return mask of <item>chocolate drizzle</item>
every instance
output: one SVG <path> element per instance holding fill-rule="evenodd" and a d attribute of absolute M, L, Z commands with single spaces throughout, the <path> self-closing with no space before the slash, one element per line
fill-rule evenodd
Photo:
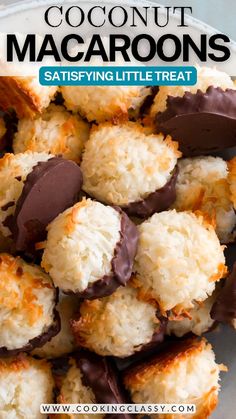
<path fill-rule="evenodd" d="M 137 227 L 119 207 L 114 207 L 115 210 L 118 211 L 121 216 L 121 222 L 120 241 L 116 245 L 113 258 L 111 262 L 112 272 L 88 286 L 84 291 L 76 293 L 79 297 L 89 299 L 94 299 L 107 296 L 111 294 L 120 286 L 125 286 L 130 278 L 132 271 L 134 258 L 137 250 L 138 236 Z"/>
<path fill-rule="evenodd" d="M 79 193 L 82 186 L 82 174 L 78 165 L 72 161 L 66 160 L 60 157 L 55 157 L 45 162 L 39 162 L 33 169 L 31 173 L 27 176 L 23 190 L 21 195 L 17 202 L 14 216 L 9 219 L 5 222 L 12 232 L 15 242 L 16 250 L 19 251 L 33 250 L 35 243 L 46 238 L 46 226 L 60 213 L 77 202 Z"/>
<path fill-rule="evenodd" d="M 97 403 L 104 404 L 121 404 L 126 403 L 125 396 L 119 387 L 118 379 L 114 369 L 109 358 L 102 357 L 82 349 L 75 357 L 76 363 L 82 374 L 82 382 L 84 386 L 91 388 L 95 396 Z M 129 414 L 107 414 L 106 419 L 130 418 Z"/>
<path fill-rule="evenodd" d="M 231 323 L 236 317 L 236 263 L 234 263 L 233 269 L 229 277 L 225 280 L 225 284 L 218 296 L 212 308 L 211 313 L 211 318 L 220 322 Z"/>
<path fill-rule="evenodd" d="M 159 212 L 163 211 L 167 209 L 172 205 L 176 198 L 176 185 L 178 173 L 178 167 L 176 166 L 170 179 L 163 187 L 154 192 L 149 194 L 147 197 L 142 200 L 128 204 L 127 206 L 123 206 L 122 208 L 127 214 L 131 216 L 135 216 L 143 218 L 147 218 L 154 214 L 155 212 Z"/>
<path fill-rule="evenodd" d="M 167 103 L 167 109 L 163 112 L 159 112 L 156 117 L 156 123 L 158 132 L 162 132 L 166 135 L 170 135 L 179 142 L 180 149 L 185 156 L 190 156 L 211 153 L 228 147 L 232 147 L 236 145 L 236 90 L 228 89 L 225 91 L 218 87 L 209 86 L 205 94 L 199 89 L 195 95 L 187 91 L 183 97 L 176 97 L 168 96 Z"/>

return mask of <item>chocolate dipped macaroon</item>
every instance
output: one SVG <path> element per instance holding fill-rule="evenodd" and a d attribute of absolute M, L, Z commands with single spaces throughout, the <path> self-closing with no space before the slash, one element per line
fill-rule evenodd
<path fill-rule="evenodd" d="M 20 352 L 27 352 L 42 345 L 56 335 L 60 330 L 60 318 L 55 308 L 57 301 L 57 293 L 49 276 L 42 271 L 40 267 L 26 263 L 20 257 L 15 258 L 8 254 L 0 254 L 0 275 L 1 279 L 0 284 L 0 315 L 1 319 L 0 326 L 0 356 L 7 356 L 14 355 Z"/>
<path fill-rule="evenodd" d="M 209 154 L 228 147 L 232 147 L 236 145 L 236 94 L 235 85 L 231 78 L 225 73 L 214 68 L 198 67 L 198 77 L 197 84 L 193 86 L 160 86 L 151 109 L 151 117 L 155 122 L 157 132 L 162 132 L 166 135 L 171 135 L 174 140 L 178 140 L 180 149 L 185 156 L 189 156 L 205 154 Z"/>
<path fill-rule="evenodd" d="M 46 235 L 46 226 L 61 212 L 75 203 L 78 199 L 82 184 L 82 175 L 79 166 L 75 163 L 71 161 L 45 153 L 29 152 L 15 154 L 6 154 L 0 161 L 0 177 L 1 185 L 0 208 L 0 229 L 2 234 L 7 237 L 13 236 L 16 251 L 34 251 L 35 243 L 45 239 Z"/>
<path fill-rule="evenodd" d="M 86 144 L 81 166 L 84 181 L 83 188 L 86 193 L 104 203 L 119 206 L 130 215 L 146 218 L 154 213 L 168 209 L 175 199 L 175 187 L 177 176 L 177 161 L 181 154 L 178 150 L 178 144 L 169 137 L 165 137 L 161 134 L 156 135 L 150 134 L 137 123 L 129 122 L 122 124 L 114 125 L 107 123 L 93 128 L 89 139 Z"/>
<path fill-rule="evenodd" d="M 29 419 L 41 419 L 46 418 L 44 414 L 40 413 L 40 404 L 49 404 L 54 402 L 54 382 L 50 364 L 43 360 L 37 360 L 24 354 L 20 354 L 19 356 L 12 358 L 8 358 L 0 359 L 0 396 L 1 418 L 18 419 L 22 418 Z"/>
<path fill-rule="evenodd" d="M 215 225 L 217 235 L 222 243 L 228 243 L 233 241 L 235 235 L 234 231 L 236 223 L 236 216 L 230 189 L 230 172 L 226 161 L 219 157 L 204 156 L 180 159 L 178 162 L 178 169 L 179 171 L 176 186 L 176 199 L 172 206 L 178 211 L 187 211 L 199 212 L 199 211 Z"/>
<path fill-rule="evenodd" d="M 58 398 L 58 403 L 94 404 L 121 404 L 126 403 L 125 397 L 118 381 L 118 376 L 114 366 L 109 358 L 101 357 L 84 349 L 74 354 L 73 358 L 70 358 L 69 365 L 70 363 L 69 369 L 64 378 L 61 385 Z M 100 414 L 92 415 L 97 419 L 101 418 L 112 419 L 119 418 L 127 419 L 131 416 L 127 414 L 116 414 L 115 413 L 106 415 Z M 89 419 L 90 415 L 88 414 L 81 414 L 82 419 Z M 75 419 L 75 416 L 70 415 L 71 419 Z"/>
<path fill-rule="evenodd" d="M 112 294 L 120 286 L 125 286 L 131 276 L 134 258 L 137 248 L 138 235 L 137 228 L 119 207 L 110 207 L 89 199 L 83 200 L 59 215 L 47 228 L 48 232 L 42 259 L 42 266 L 51 276 L 56 286 L 66 293 L 73 293 L 82 298 L 94 299 Z"/>
<path fill-rule="evenodd" d="M 223 286 L 219 293 L 211 311 L 211 317 L 212 319 L 223 323 L 227 323 L 231 325 L 236 329 L 236 263 L 234 263 L 233 268 L 228 277 L 226 278 Z"/>
<path fill-rule="evenodd" d="M 103 356 L 114 356 L 122 358 L 132 355 L 136 352 L 146 349 L 163 341 L 166 327 L 166 320 L 160 316 L 155 306 L 145 301 L 139 299 L 137 290 L 129 285 L 118 289 L 111 295 L 107 297 L 91 301 L 86 300 L 81 304 L 79 314 L 71 322 L 72 330 L 74 334 L 77 344 Z"/>
<path fill-rule="evenodd" d="M 38 347 L 33 350 L 32 354 L 42 358 L 52 359 L 61 357 L 66 355 L 76 350 L 76 345 L 74 337 L 71 330 L 70 323 L 71 318 L 78 312 L 79 302 L 78 297 L 73 295 L 66 295 L 62 293 L 59 293 L 59 300 L 56 306 L 56 310 L 58 311 L 60 318 L 61 324 L 61 328 L 58 334 L 53 337 L 42 346 Z"/>
<path fill-rule="evenodd" d="M 137 404 L 141 403 L 156 404 L 170 403 L 179 404 L 196 404 L 196 413 L 182 415 L 186 419 L 191 417 L 199 419 L 208 418 L 216 407 L 218 400 L 218 394 L 220 390 L 219 380 L 220 371 L 227 371 L 226 367 L 217 364 L 215 360 L 215 355 L 210 344 L 204 338 L 200 339 L 189 339 L 180 341 L 170 345 L 166 350 L 134 367 L 124 375 L 124 385 L 130 393 L 133 402 Z M 180 416 L 179 414 L 163 414 L 159 413 L 150 415 L 150 419 L 176 419 Z"/>
<path fill-rule="evenodd" d="M 17 131 L 15 134 L 13 142 L 13 149 L 14 153 L 21 153 L 28 150 L 34 152 L 47 152 L 56 155 L 60 155 L 66 159 L 72 160 L 79 164 L 80 161 L 84 145 L 89 136 L 89 124 L 83 120 L 79 115 L 73 115 L 62 106 L 56 106 L 55 104 L 51 104 L 42 114 L 33 119 L 29 118 L 23 118 L 18 121 Z"/>
<path fill-rule="evenodd" d="M 139 234 L 139 242 L 134 269 L 136 271 L 135 284 L 139 289 L 142 298 L 153 301 L 154 300 L 162 313 L 172 317 L 181 315 L 193 307 L 194 302 L 202 302 L 212 295 L 218 281 L 228 273 L 225 265 L 224 248 L 220 243 L 213 226 L 200 215 L 189 212 L 178 212 L 171 210 L 156 214 L 138 226 Z"/>
<path fill-rule="evenodd" d="M 16 204 L 22 192 L 26 178 L 28 175 L 39 162 L 46 162 L 54 156 L 46 153 L 34 153 L 29 152 L 16 155 L 7 152 L 0 160 L 0 181 L 1 185 L 0 206 L 0 228 L 1 232 L 5 237 L 9 237 L 12 234 L 7 225 L 8 218 L 14 215 Z"/>

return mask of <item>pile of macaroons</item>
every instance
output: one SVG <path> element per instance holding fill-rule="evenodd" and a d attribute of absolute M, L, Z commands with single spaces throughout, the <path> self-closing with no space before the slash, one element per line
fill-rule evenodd
<path fill-rule="evenodd" d="M 0 418 L 37 419 L 43 417 L 39 410 L 40 403 L 196 403 L 196 413 L 190 416 L 201 419 L 209 417 L 218 402 L 220 371 L 226 371 L 225 365 L 216 363 L 213 350 L 203 334 L 226 322 L 236 329 L 236 267 L 230 272 L 225 259 L 225 249 L 236 240 L 236 157 L 227 162 L 218 153 L 226 148 L 236 146 L 236 86 L 227 74 L 208 68 L 198 68 L 198 82 L 197 86 L 165 87 L 42 87 L 32 78 L 0 78 L 0 132 L 2 156 L 0 164 Z M 179 415 L 160 415 L 154 417 L 176 419 Z"/>

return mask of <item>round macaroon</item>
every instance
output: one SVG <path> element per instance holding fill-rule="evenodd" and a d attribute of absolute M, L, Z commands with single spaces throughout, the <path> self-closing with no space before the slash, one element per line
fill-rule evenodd
<path fill-rule="evenodd" d="M 154 215 L 139 226 L 139 244 L 135 262 L 135 269 L 137 273 L 135 284 L 140 290 L 142 298 L 149 300 L 155 300 L 162 313 L 172 311 L 171 316 L 180 314 L 192 308 L 194 301 L 202 302 L 213 293 L 217 282 L 226 275 L 227 271 L 225 264 L 224 249 L 221 245 L 213 227 L 200 215 L 189 212 L 176 212 L 176 210 L 171 210 Z"/>
<path fill-rule="evenodd" d="M 33 153 L 29 152 L 25 153 L 16 155 L 9 153 L 5 154 L 3 158 L 0 159 L 0 182 L 1 186 L 0 195 L 0 230 L 5 237 L 10 236 L 11 234 L 10 230 L 5 224 L 5 222 L 8 217 L 13 215 L 15 211 L 16 203 L 22 192 L 27 175 L 32 171 L 34 166 L 38 164 L 39 161 L 43 162 L 47 161 L 54 156 L 47 153 Z"/>
<path fill-rule="evenodd" d="M 38 266 L 28 264 L 18 257 L 16 258 L 8 254 L 1 253 L 0 256 L 0 316 L 1 320 L 0 325 L 0 356 L 10 355 L 14 355 L 22 351 L 29 351 L 44 344 L 60 331 L 60 317 L 55 309 L 57 297 L 57 293 L 49 276 L 42 271 Z"/>
<path fill-rule="evenodd" d="M 60 90 L 64 99 L 65 106 L 71 111 L 80 113 L 82 117 L 90 121 L 102 122 L 110 120 L 124 119 L 128 119 L 130 110 L 132 115 L 138 113 L 141 105 L 149 94 L 150 96 L 151 88 L 143 86 L 107 86 L 102 85 L 98 86 L 61 86 Z M 127 63 L 121 54 L 112 61 L 106 61 L 99 55 L 89 57 L 89 66 L 98 66 L 103 67 L 106 72 L 106 66 L 115 66 L 118 70 L 124 66 L 140 66 L 140 63 L 134 61 Z M 87 62 L 84 60 L 90 47 L 93 43 L 93 39 L 88 37 L 83 45 L 80 46 L 80 53 L 82 52 L 81 64 L 87 65 Z M 102 36 L 102 42 L 105 54 L 109 55 L 110 43 L 110 38 L 107 36 Z M 78 47 L 70 47 L 70 55 L 75 57 L 78 53 Z M 122 41 L 118 41 L 116 47 L 123 47 Z"/>
<path fill-rule="evenodd" d="M 112 120 L 123 119 L 128 119 L 129 110 L 133 113 L 137 112 L 144 100 L 146 96 L 150 93 L 149 89 L 138 86 L 61 86 L 61 92 L 65 101 L 65 105 L 69 111 L 79 112 L 81 116 L 89 121 L 103 122 Z"/>
<path fill-rule="evenodd" d="M 76 346 L 70 325 L 70 320 L 78 310 L 79 302 L 77 296 L 69 295 L 65 295 L 61 292 L 59 296 L 59 301 L 56 307 L 60 317 L 61 323 L 61 329 L 59 333 L 51 339 L 42 346 L 34 349 L 33 354 L 38 356 L 41 358 L 49 358 L 47 359 L 58 358 L 64 356 L 72 352 L 76 349 Z"/>
<path fill-rule="evenodd" d="M 181 337 L 190 333 L 200 336 L 204 333 L 208 332 L 213 328 L 215 321 L 210 315 L 212 307 L 216 299 L 216 294 L 215 292 L 203 302 L 195 302 L 193 308 L 188 311 L 188 313 L 184 313 L 180 318 L 168 321 L 167 326 L 167 334 L 176 336 Z"/>
<path fill-rule="evenodd" d="M 58 404 L 95 404 L 97 401 L 94 393 L 91 387 L 85 383 L 84 377 L 80 368 L 77 364 L 76 360 L 71 358 L 70 361 L 69 369 L 62 381 L 58 398 L 57 397 Z M 93 414 L 94 419 L 101 419 L 106 415 L 98 414 Z M 90 415 L 88 414 L 80 414 L 81 419 L 89 419 Z M 74 415 L 69 415 L 70 419 L 74 419 L 77 417 Z M 63 415 L 59 415 L 59 418 L 63 418 Z"/>
<path fill-rule="evenodd" d="M 187 210 L 194 211 L 200 211 L 216 225 L 216 232 L 221 242 L 226 243 L 233 241 L 234 236 L 233 232 L 236 224 L 236 216 L 231 199 L 228 178 L 228 173 L 227 162 L 220 157 L 202 156 L 203 157 L 188 158 L 179 160 L 178 165 L 179 171 L 176 186 L 176 200 L 173 205 L 176 210 L 181 211 Z"/>
<path fill-rule="evenodd" d="M 83 404 L 121 404 L 126 402 L 122 391 L 119 385 L 117 372 L 109 359 L 91 353 L 87 351 L 80 351 L 70 359 L 70 364 L 69 369 L 62 382 L 58 398 L 58 403 Z M 94 414 L 95 418 L 102 418 L 106 416 L 98 413 Z M 83 419 L 89 419 L 90 415 L 85 413 L 81 415 Z M 121 416 L 126 419 L 130 416 L 125 414 Z M 119 414 L 114 416 L 118 418 Z M 75 416 L 71 416 L 70 417 L 75 418 Z"/>
<path fill-rule="evenodd" d="M 83 190 L 103 203 L 118 205 L 131 215 L 146 217 L 157 211 L 162 211 L 168 208 L 175 201 L 175 186 L 177 175 L 176 163 L 181 154 L 178 150 L 178 143 L 172 141 L 170 137 L 165 137 L 161 134 L 155 135 L 148 135 L 143 127 L 137 123 L 131 122 L 118 125 L 102 124 L 92 130 L 89 140 L 86 144 L 81 166 L 84 180 Z"/>
<path fill-rule="evenodd" d="M 209 343 L 204 339 L 190 339 L 173 344 L 164 352 L 162 352 L 151 359 L 133 368 L 125 375 L 124 382 L 131 395 L 132 401 L 137 404 L 142 403 L 155 404 L 159 403 L 190 404 L 196 404 L 196 412 L 193 414 L 183 416 L 201 419 L 209 417 L 216 406 L 218 401 L 218 394 L 220 389 L 219 380 L 220 371 L 227 369 L 222 365 L 218 365 L 215 361 L 215 355 Z M 179 414 L 158 414 L 158 418 L 178 419 Z M 149 414 L 152 419 L 156 418 L 155 414 Z"/>
<path fill-rule="evenodd" d="M 159 320 L 156 307 L 147 302 L 139 300 L 137 290 L 128 285 L 125 287 L 120 288 L 110 296 L 92 301 L 84 301 L 80 307 L 80 315 L 75 318 L 71 323 L 76 340 L 79 345 L 97 353 L 97 354 L 107 356 L 127 357 L 146 347 L 162 341 L 165 330 L 166 322 L 161 317 Z"/>
<path fill-rule="evenodd" d="M 82 175 L 79 166 L 74 162 L 45 153 L 29 152 L 15 154 L 6 154 L 0 161 L 0 181 L 1 185 L 0 198 L 0 231 L 6 237 L 13 236 L 15 245 L 17 251 L 25 251 L 32 248 L 33 250 L 35 242 L 45 239 L 46 235 L 46 227 L 58 214 L 78 201 L 79 194 L 81 190 L 82 182 Z"/>
<path fill-rule="evenodd" d="M 94 393 L 92 389 L 86 385 L 83 381 L 83 377 L 80 369 L 77 365 L 75 359 L 70 359 L 70 364 L 69 369 L 62 381 L 58 398 L 57 397 L 58 404 L 96 404 L 96 398 Z M 101 419 L 106 415 L 97 414 L 93 414 L 94 419 Z M 90 415 L 88 414 L 80 414 L 81 419 L 89 419 Z M 74 419 L 77 417 L 74 415 L 69 415 L 69 419 Z M 63 419 L 64 415 L 59 415 L 59 418 Z"/>
<path fill-rule="evenodd" d="M 65 158 L 80 163 L 83 147 L 89 136 L 89 124 L 81 119 L 80 115 L 73 115 L 62 106 L 58 106 L 51 104 L 42 114 L 37 116 L 35 119 L 25 118 L 19 120 L 18 124 L 17 131 L 14 137 L 13 146 L 14 153 L 21 153 L 28 150 L 35 152 L 47 152 L 57 155 L 61 155 Z"/>
<path fill-rule="evenodd" d="M 40 405 L 45 403 L 46 404 L 53 403 L 54 393 L 54 383 L 50 365 L 44 360 L 38 360 L 22 354 L 16 358 L 0 359 L 0 396 L 1 418 L 18 419 L 28 418 L 41 419 L 46 417 L 40 413 Z"/>
<path fill-rule="evenodd" d="M 198 67 L 198 82 L 193 86 L 160 86 L 151 109 L 151 117 L 155 120 L 157 131 L 171 136 L 179 141 L 180 148 L 186 156 L 197 155 L 204 153 L 210 153 L 227 147 L 231 147 L 235 145 L 236 124 L 236 86 L 231 78 L 225 73 L 214 68 Z"/>
<path fill-rule="evenodd" d="M 155 97 L 154 102 L 151 109 L 151 114 L 153 117 L 159 112 L 163 112 L 167 109 L 168 105 L 168 96 L 182 98 L 187 91 L 193 94 L 196 94 L 198 90 L 204 93 L 206 92 L 209 86 L 220 87 L 224 90 L 229 89 L 235 89 L 234 83 L 230 76 L 226 73 L 216 69 L 216 68 L 203 67 L 197 66 L 198 79 L 196 84 L 191 86 L 177 85 L 179 86 L 159 86 L 159 89 Z"/>
<path fill-rule="evenodd" d="M 59 215 L 47 228 L 48 234 L 42 259 L 42 266 L 51 276 L 55 285 L 65 292 L 75 293 L 84 298 L 97 298 L 111 294 L 118 287 L 127 283 L 131 276 L 134 258 L 137 248 L 138 235 L 136 227 L 118 207 L 110 207 L 89 199 L 83 200 Z"/>

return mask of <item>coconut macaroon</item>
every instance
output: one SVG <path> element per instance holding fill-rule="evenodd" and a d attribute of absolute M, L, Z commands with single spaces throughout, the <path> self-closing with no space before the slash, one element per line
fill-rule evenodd
<path fill-rule="evenodd" d="M 0 230 L 3 235 L 7 237 L 11 235 L 9 228 L 4 223 L 8 217 L 13 215 L 15 211 L 17 201 L 22 192 L 27 175 L 31 172 L 34 166 L 39 162 L 45 162 L 54 156 L 47 153 L 35 153 L 29 152 L 16 155 L 9 153 L 5 154 L 3 158 L 0 159 L 0 182 L 1 186 L 0 191 Z"/>
<path fill-rule="evenodd" d="M 178 146 L 177 142 L 173 142 L 169 136 L 165 138 L 162 134 L 154 135 L 148 135 L 143 127 L 133 121 L 119 125 L 113 125 L 109 123 L 99 125 L 93 129 L 89 139 L 85 146 L 81 167 L 83 174 L 84 182 L 83 189 L 89 194 L 104 203 L 118 205 L 125 209 L 129 214 L 141 216 L 148 216 L 156 211 L 161 211 L 168 208 L 175 199 L 175 185 L 177 174 L 175 169 L 178 157 L 182 156 L 178 150 Z"/>
<path fill-rule="evenodd" d="M 70 324 L 71 319 L 78 310 L 79 302 L 77 296 L 71 296 L 65 295 L 61 293 L 59 297 L 59 301 L 56 307 L 60 317 L 61 323 L 61 328 L 60 332 L 49 341 L 45 343 L 42 347 L 36 348 L 32 353 L 42 358 L 57 358 L 65 355 L 69 353 L 74 351 L 76 347 L 73 335 L 71 331 Z"/>
<path fill-rule="evenodd" d="M 83 381 L 83 376 L 79 366 L 76 365 L 76 361 L 74 359 L 70 359 L 70 367 L 67 373 L 62 382 L 59 395 L 57 400 L 59 404 L 96 404 L 96 398 L 94 393 L 92 389 L 87 386 Z M 94 414 L 94 419 L 102 419 L 105 415 L 98 414 Z M 89 419 L 90 415 L 88 414 L 80 414 L 81 419 Z M 75 419 L 77 417 L 71 413 L 68 417 L 71 419 Z M 64 415 L 59 415 L 59 418 L 64 418 Z"/>
<path fill-rule="evenodd" d="M 159 319 L 158 320 L 156 307 L 144 301 L 139 300 L 137 291 L 128 285 L 119 289 L 114 293 L 108 297 L 91 301 L 84 301 L 80 307 L 80 315 L 71 322 L 73 332 L 77 342 L 81 346 L 89 349 L 100 355 L 108 356 L 127 357 L 142 349 L 146 345 L 162 341 L 166 323 Z"/>
<path fill-rule="evenodd" d="M 134 257 L 136 253 L 138 236 L 136 227 L 122 211 L 117 207 L 110 207 L 89 199 L 83 199 L 83 200 L 59 215 L 48 227 L 48 233 L 42 260 L 42 266 L 51 276 L 55 285 L 65 292 L 73 292 L 84 298 L 95 298 L 111 294 L 118 287 L 126 284 L 130 278 L 132 271 Z"/>
<path fill-rule="evenodd" d="M 92 404 L 96 403 L 101 404 L 121 404 L 126 402 L 118 382 L 117 372 L 114 368 L 114 366 L 108 358 L 101 357 L 84 350 L 76 353 L 73 358 L 70 359 L 70 367 L 62 382 L 59 393 L 58 400 L 59 403 L 82 404 Z M 90 415 L 86 414 L 82 414 L 82 419 L 89 419 Z M 95 414 L 95 418 L 102 418 L 106 415 L 99 414 Z M 129 415 L 125 414 L 123 419 L 127 419 Z M 70 415 L 69 417 L 74 419 L 76 416 Z M 63 415 L 59 417 L 64 417 Z"/>
<path fill-rule="evenodd" d="M 190 339 L 175 344 L 165 351 L 159 354 L 150 360 L 143 363 L 133 368 L 125 375 L 124 382 L 131 395 L 133 402 L 137 404 L 169 403 L 180 404 L 184 403 L 197 405 L 195 414 L 184 414 L 184 418 L 188 418 L 192 417 L 200 419 L 209 417 L 216 406 L 218 401 L 218 394 L 220 389 L 219 382 L 219 377 L 220 371 L 225 371 L 226 367 L 219 365 L 215 362 L 215 355 L 210 344 L 204 339 Z M 178 419 L 179 414 L 158 414 L 158 418 Z M 154 419 L 156 415 L 148 414 Z"/>
<path fill-rule="evenodd" d="M 162 313 L 172 310 L 172 315 L 178 315 L 192 308 L 194 301 L 203 301 L 214 292 L 216 282 L 226 275 L 227 271 L 223 249 L 213 227 L 204 220 L 203 216 L 188 212 L 176 212 L 176 210 L 171 210 L 154 215 L 138 227 L 140 233 L 138 250 L 135 261 L 135 269 L 137 273 L 134 284 L 139 288 L 142 298 L 149 299 L 156 301 Z"/>
<path fill-rule="evenodd" d="M 0 181 L 1 185 L 0 196 L 0 231 L 6 237 L 13 236 L 15 249 L 22 252 L 34 252 L 35 243 L 46 239 L 46 227 L 58 214 L 78 201 L 82 183 L 82 174 L 79 167 L 75 162 L 41 152 L 41 153 L 26 151 L 28 152 L 16 154 L 5 154 L 0 161 Z"/>
<path fill-rule="evenodd" d="M 226 73 L 219 71 L 214 68 L 198 67 L 198 82 L 193 86 L 160 86 L 151 109 L 151 118 L 155 121 L 157 130 L 170 135 L 179 141 L 181 151 L 187 156 L 213 152 L 224 148 L 234 146 L 235 142 L 236 124 L 236 86 L 232 80 Z"/>
<path fill-rule="evenodd" d="M 136 116 L 139 112 L 140 107 L 146 98 L 151 92 L 150 87 L 140 86 L 107 86 L 102 85 L 98 86 L 61 86 L 60 90 L 65 101 L 65 106 L 70 110 L 74 112 L 79 112 L 81 116 L 89 121 L 95 121 L 99 123 L 110 120 L 124 119 L 128 119 L 129 111 Z M 135 61 L 127 63 L 121 55 L 116 57 L 115 61 L 106 61 L 99 55 L 95 56 L 91 56 L 89 60 L 89 65 L 103 67 L 105 71 L 107 66 L 116 66 L 118 70 L 122 66 L 136 66 L 141 64 Z M 86 66 L 88 63 L 84 59 L 88 49 L 90 49 L 92 39 L 88 37 L 83 45 L 80 46 L 80 51 L 84 53 L 80 63 Z M 109 36 L 102 36 L 102 42 L 105 54 L 109 57 L 110 41 Z M 77 46 L 70 48 L 70 55 L 74 56 L 78 54 Z M 117 46 L 122 47 L 122 41 L 118 41 Z"/>
<path fill-rule="evenodd" d="M 60 331 L 60 320 L 57 311 L 55 310 L 56 300 L 56 291 L 49 276 L 42 271 L 38 266 L 28 264 L 18 257 L 16 258 L 8 254 L 0 254 L 0 275 L 1 279 L 0 284 L 0 355 L 10 355 L 15 354 L 21 351 L 29 351 L 36 347 L 42 345 Z"/>
<path fill-rule="evenodd" d="M 42 113 L 44 109 L 48 106 L 53 99 L 58 89 L 57 87 L 53 86 L 41 86 L 37 78 L 38 77 L 28 77 L 24 76 L 20 77 L 4 77 L 6 76 L 0 78 L 0 106 L 4 111 L 8 111 L 10 109 L 14 109 L 16 112 L 19 118 L 29 117 L 32 118 L 38 113 Z"/>
<path fill-rule="evenodd" d="M 28 418 L 40 419 L 46 416 L 40 413 L 40 405 L 43 404 L 53 403 L 53 395 L 54 383 L 50 365 L 44 360 L 36 360 L 28 356 L 22 354 L 16 358 L 0 359 L 0 396 L 1 418 L 9 418 L 13 419 Z"/>
<path fill-rule="evenodd" d="M 154 102 L 151 108 L 151 116 L 153 117 L 159 112 L 163 112 L 167 109 L 168 103 L 167 104 L 168 96 L 177 97 L 183 97 L 186 92 L 189 92 L 193 94 L 197 93 L 198 90 L 200 90 L 204 93 L 206 92 L 209 86 L 220 87 L 225 90 L 228 89 L 234 89 L 236 88 L 232 79 L 227 73 L 220 71 L 215 68 L 203 67 L 197 66 L 197 71 L 198 75 L 196 84 L 191 86 L 185 86 L 181 85 L 175 86 L 160 86 L 156 96 L 155 97 Z"/>
<path fill-rule="evenodd" d="M 205 216 L 216 224 L 216 232 L 219 238 L 222 243 L 227 243 L 233 240 L 233 233 L 236 223 L 236 216 L 231 199 L 228 178 L 228 172 L 227 163 L 221 157 L 201 156 L 202 157 L 188 158 L 179 160 L 178 165 L 179 171 L 176 186 L 176 200 L 172 206 L 179 211 L 189 210 L 192 211 L 201 211 Z"/>
<path fill-rule="evenodd" d="M 65 101 L 65 105 L 69 111 L 79 112 L 83 118 L 85 118 L 89 121 L 103 122 L 106 121 L 120 119 L 128 119 L 128 113 L 131 109 L 133 113 L 138 109 L 143 102 L 145 98 L 150 92 L 150 90 L 139 86 L 61 86 L 61 92 Z"/>
<path fill-rule="evenodd" d="M 69 112 L 67 112 L 63 106 L 57 106 L 52 104 L 40 115 L 38 115 L 35 119 L 25 118 L 19 120 L 18 125 L 18 129 L 15 135 L 13 145 L 14 153 L 20 153 L 27 150 L 41 152 L 48 152 L 54 154 L 59 154 L 68 159 L 78 162 L 80 162 L 83 147 L 89 136 L 89 125 L 81 119 L 79 115 L 73 115 Z"/>
<path fill-rule="evenodd" d="M 214 326 L 215 320 L 211 318 L 211 310 L 217 296 L 215 291 L 212 296 L 208 297 L 205 301 L 201 302 L 194 302 L 194 307 L 188 311 L 187 315 L 183 315 L 179 318 L 174 320 L 169 320 L 167 324 L 167 335 L 174 335 L 178 337 L 181 337 L 189 333 L 193 333 L 198 336 L 200 336 L 204 333 L 208 332 Z"/>

